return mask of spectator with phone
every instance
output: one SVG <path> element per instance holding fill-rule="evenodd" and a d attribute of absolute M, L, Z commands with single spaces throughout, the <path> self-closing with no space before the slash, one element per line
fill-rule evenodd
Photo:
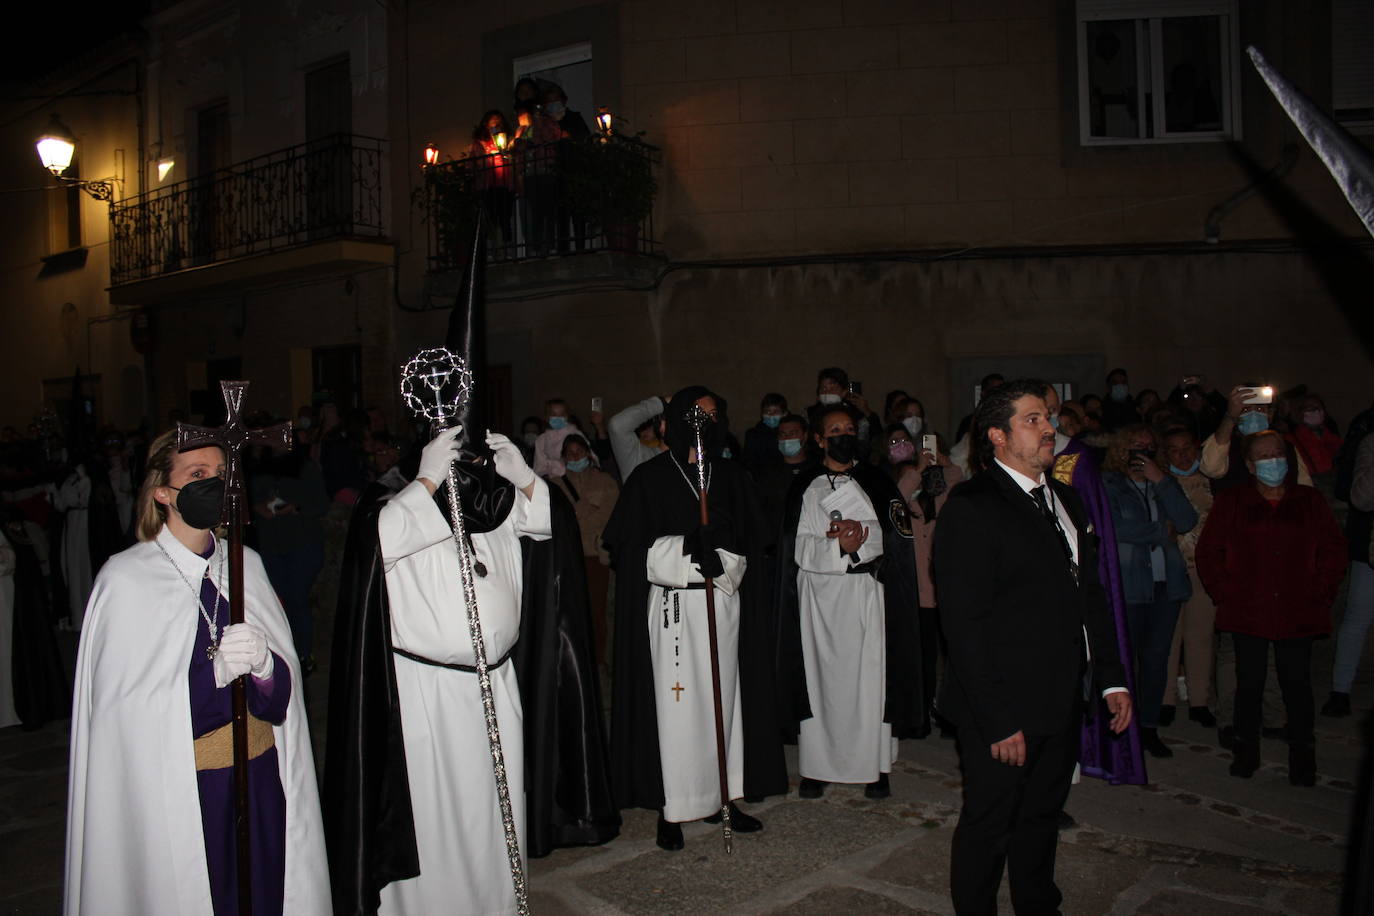
<path fill-rule="evenodd" d="M 856 426 L 857 449 L 856 456 L 859 461 L 868 461 L 872 451 L 872 437 L 882 429 L 881 421 L 871 410 L 860 381 L 851 381 L 847 372 L 841 367 L 828 367 L 820 370 L 817 375 L 817 402 L 807 408 L 808 426 L 813 430 L 818 429 L 822 414 L 838 405 L 845 406 L 854 418 Z"/>
<path fill-rule="evenodd" d="M 1218 493 L 1196 548 L 1197 569 L 1217 608 L 1217 630 L 1232 635 L 1236 661 L 1235 736 L 1230 774 L 1248 779 L 1260 766 L 1261 710 L 1269 654 L 1272 646 L 1287 714 L 1290 784 L 1312 787 L 1316 778 L 1312 652 L 1314 639 L 1331 633 L 1330 609 L 1347 565 L 1346 542 L 1324 497 L 1312 487 L 1298 485 L 1296 471 L 1289 460 L 1289 448 L 1278 433 L 1266 429 L 1246 437 L 1241 454 L 1249 480 Z"/>
<path fill-rule="evenodd" d="M 932 714 L 936 695 L 938 657 L 943 654 L 943 641 L 940 635 L 938 602 L 932 567 L 933 543 L 937 519 L 952 489 L 964 479 L 963 473 L 951 460 L 937 434 L 926 434 L 921 437 L 921 444 L 915 461 L 903 466 L 897 479 L 898 489 L 906 503 L 910 517 L 913 536 L 918 588 L 918 620 L 921 652 L 923 691 L 927 714 Z M 940 721 L 941 737 L 954 738 L 956 732 L 950 724 Z"/>
<path fill-rule="evenodd" d="M 1243 438 L 1269 429 L 1274 415 L 1272 387 L 1244 384 L 1232 389 L 1227 399 L 1227 410 L 1214 432 L 1203 442 L 1200 463 L 1201 472 L 1213 481 L 1213 492 L 1217 493 L 1236 485 L 1246 483 L 1250 475 L 1246 472 L 1243 451 Z M 1299 454 L 1290 454 L 1289 463 L 1296 471 L 1297 485 L 1312 486 L 1311 473 Z M 1238 430 L 1241 436 L 1233 435 Z"/>
<path fill-rule="evenodd" d="M 1177 544 L 1177 536 L 1191 530 L 1197 524 L 1197 513 L 1177 481 L 1164 473 L 1156 459 L 1155 436 L 1145 424 L 1135 423 L 1123 427 L 1115 433 L 1104 466 L 1104 480 L 1116 535 L 1123 589 L 1137 672 L 1137 701 L 1142 747 L 1156 758 L 1172 757 L 1172 751 L 1157 737 L 1170 649 L 1182 602 L 1191 597 L 1191 587 L 1185 562 Z"/>

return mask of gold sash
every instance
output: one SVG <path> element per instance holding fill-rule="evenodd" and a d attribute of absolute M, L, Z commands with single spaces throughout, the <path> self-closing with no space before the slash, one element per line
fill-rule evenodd
<path fill-rule="evenodd" d="M 228 723 L 194 740 L 195 765 L 198 771 L 233 767 L 232 723 Z M 247 720 L 249 759 L 255 759 L 274 746 L 273 725 L 250 715 Z"/>

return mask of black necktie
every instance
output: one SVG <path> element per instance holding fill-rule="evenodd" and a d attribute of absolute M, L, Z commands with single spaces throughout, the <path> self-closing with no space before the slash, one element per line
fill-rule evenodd
<path fill-rule="evenodd" d="M 1042 515 L 1053 527 L 1059 540 L 1061 548 L 1070 567 L 1071 572 L 1077 582 L 1078 574 L 1077 565 L 1074 561 L 1072 548 L 1063 529 L 1057 514 L 1049 504 L 1046 494 L 1047 486 L 1043 485 L 1032 488 L 1031 494 Z"/>

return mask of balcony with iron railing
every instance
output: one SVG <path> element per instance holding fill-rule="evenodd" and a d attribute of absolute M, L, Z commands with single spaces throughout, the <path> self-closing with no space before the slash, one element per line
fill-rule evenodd
<path fill-rule="evenodd" d="M 486 219 L 489 265 L 499 268 L 488 275 L 497 287 L 537 284 L 541 274 L 566 273 L 570 264 L 594 271 L 624 272 L 626 261 L 661 257 L 662 246 L 655 236 L 653 215 L 661 151 L 637 138 L 612 135 L 505 149 L 489 154 L 443 162 L 425 167 L 423 184 L 414 195 L 428 226 L 430 274 L 460 273 L 470 257 L 471 238 L 479 215 Z"/>
<path fill-rule="evenodd" d="M 352 263 L 391 263 L 390 245 L 385 241 L 383 187 L 383 140 L 339 134 L 290 147 L 117 202 L 111 206 L 111 288 L 115 301 L 138 302 L 210 287 L 261 279 L 267 274 L 347 266 Z"/>

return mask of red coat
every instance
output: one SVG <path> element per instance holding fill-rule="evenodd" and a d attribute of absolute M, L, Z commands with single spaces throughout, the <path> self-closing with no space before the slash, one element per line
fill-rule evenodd
<path fill-rule="evenodd" d="M 1253 480 L 1218 493 L 1196 548 L 1196 566 L 1206 590 L 1217 606 L 1216 629 L 1275 640 L 1329 634 L 1331 630 L 1330 610 L 1347 567 L 1346 543 L 1322 494 L 1312 487 L 1296 485 L 1290 478 L 1282 499 L 1275 507 L 1260 495 Z"/>

